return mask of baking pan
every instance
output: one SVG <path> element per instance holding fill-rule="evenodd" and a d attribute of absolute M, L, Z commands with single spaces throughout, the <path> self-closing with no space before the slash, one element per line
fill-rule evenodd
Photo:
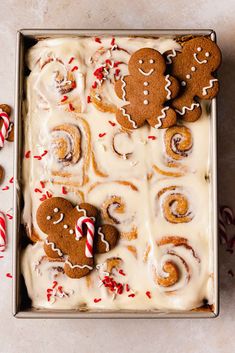
<path fill-rule="evenodd" d="M 185 30 L 181 29 L 177 30 L 100 30 L 77 30 L 73 29 L 69 30 L 43 29 L 26 29 L 17 32 L 16 71 L 15 104 L 15 134 L 14 167 L 14 209 L 13 238 L 13 315 L 18 318 L 210 318 L 218 316 L 219 310 L 218 260 L 217 206 L 217 125 L 216 98 L 213 99 L 210 106 L 210 125 L 210 132 L 211 136 L 210 147 L 210 160 L 211 186 L 210 190 L 211 200 L 210 199 L 211 208 L 210 231 L 212 235 L 214 286 L 214 303 L 212 307 L 204 307 L 190 311 L 130 311 L 114 311 L 103 312 L 95 311 L 61 310 L 35 309 L 30 307 L 20 269 L 20 259 L 23 240 L 24 228 L 21 223 L 21 215 L 23 203 L 21 189 L 21 179 L 23 142 L 22 138 L 23 122 L 22 105 L 24 97 L 24 90 L 25 66 L 24 61 L 25 53 L 29 47 L 36 43 L 36 41 L 45 38 L 50 38 L 66 36 L 100 36 L 104 35 L 135 36 L 144 36 L 159 37 L 163 36 L 178 37 L 192 35 L 206 35 L 216 42 L 216 36 L 213 30 L 199 30 L 191 29 Z"/>

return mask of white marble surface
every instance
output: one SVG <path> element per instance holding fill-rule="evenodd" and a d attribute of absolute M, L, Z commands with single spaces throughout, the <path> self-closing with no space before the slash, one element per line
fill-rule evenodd
<path fill-rule="evenodd" d="M 226 204 L 235 207 L 235 185 L 234 181 L 235 167 L 235 131 L 233 123 L 235 107 L 234 93 L 235 87 L 235 44 L 234 36 L 235 28 L 235 0 L 203 0 L 186 1 L 181 0 L 155 1 L 134 0 L 130 1 L 96 0 L 91 1 L 51 0 L 1 0 L 0 5 L 1 20 L 0 25 L 0 41 L 1 45 L 0 68 L 1 83 L 0 88 L 0 101 L 12 105 L 14 101 L 15 67 L 15 48 L 16 30 L 20 28 L 183 28 L 212 28 L 217 31 L 219 44 L 223 52 L 223 64 L 220 71 L 221 89 L 219 100 L 219 194 L 220 204 Z M 233 352 L 235 348 L 234 330 L 235 314 L 235 278 L 228 275 L 229 268 L 235 270 L 235 254 L 226 253 L 225 246 L 221 246 L 220 252 L 221 256 L 220 266 L 221 278 L 221 312 L 219 318 L 212 320 L 106 320 L 47 320 L 17 320 L 11 316 L 11 280 L 4 275 L 11 270 L 11 223 L 9 220 L 9 247 L 0 263 L 1 294 L 0 299 L 0 353 L 15 352 L 19 353 L 56 352 L 106 353 L 113 352 L 156 352 L 172 353 L 209 352 L 217 353 Z M 0 153 L 0 162 L 7 170 L 4 187 L 12 175 L 12 144 L 7 144 Z M 6 211 L 12 207 L 12 191 L 0 191 L 0 209 Z M 233 235 L 235 229 L 230 229 Z"/>

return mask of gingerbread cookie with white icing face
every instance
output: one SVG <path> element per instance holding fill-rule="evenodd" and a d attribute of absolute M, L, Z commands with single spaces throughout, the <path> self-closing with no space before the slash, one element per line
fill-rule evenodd
<path fill-rule="evenodd" d="M 178 93 L 179 87 L 178 81 L 173 77 L 169 75 L 164 75 L 166 68 L 165 61 L 163 57 L 157 50 L 149 48 L 144 48 L 135 52 L 131 57 L 128 66 L 130 75 L 123 77 L 115 83 L 115 91 L 117 96 L 128 103 L 120 108 L 116 113 L 116 118 L 120 125 L 127 129 L 135 129 L 140 127 L 147 121 L 152 127 L 159 128 L 165 128 L 174 125 L 176 122 L 176 114 L 174 110 L 165 104 L 168 100 L 174 99 Z"/>
<path fill-rule="evenodd" d="M 176 77 L 181 82 L 182 92 L 172 103 L 172 105 L 179 117 L 186 121 L 194 122 L 201 116 L 201 107 L 199 102 L 195 100 L 195 96 L 202 99 L 211 99 L 217 95 L 219 88 L 218 80 L 213 76 L 213 72 L 218 68 L 221 62 L 221 52 L 215 42 L 205 37 L 197 37 L 188 41 L 183 44 L 182 52 L 175 51 L 169 51 L 165 53 L 166 61 L 169 65 L 170 73 Z"/>
<path fill-rule="evenodd" d="M 87 275 L 94 268 L 94 257 L 95 253 L 104 253 L 109 251 L 116 245 L 119 235 L 118 231 L 114 226 L 106 224 L 99 226 L 99 212 L 95 207 L 87 203 L 83 203 L 75 207 L 66 199 L 59 197 L 54 197 L 44 201 L 39 207 L 37 211 L 37 222 L 39 227 L 47 236 L 44 246 L 44 250 L 49 258 L 61 258 L 65 261 L 64 270 L 67 275 L 72 278 L 80 278 Z"/>

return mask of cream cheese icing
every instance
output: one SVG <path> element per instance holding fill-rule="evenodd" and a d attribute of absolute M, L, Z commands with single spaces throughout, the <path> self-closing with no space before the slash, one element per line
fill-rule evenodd
<path fill-rule="evenodd" d="M 22 220 L 31 236 L 35 234 L 42 240 L 47 236 L 38 228 L 35 215 L 42 199 L 49 195 L 66 197 L 76 205 L 84 200 L 100 208 L 105 221 L 116 225 L 122 235 L 118 245 L 107 254 L 95 255 L 97 267 L 87 278 L 72 279 L 63 274 L 63 262 L 47 260 L 43 248 L 43 241 L 27 246 L 22 257 L 22 271 L 32 304 L 35 308 L 98 310 L 189 310 L 202 306 L 205 299 L 213 305 L 213 266 L 212 239 L 209 214 L 211 185 L 209 181 L 210 169 L 210 116 L 207 103 L 202 102 L 202 116 L 197 122 L 182 124 L 190 130 L 192 147 L 176 161 L 169 158 L 164 141 L 166 130 L 155 129 L 146 125 L 131 132 L 123 131 L 115 120 L 115 110 L 123 104 L 115 94 L 113 87 L 115 76 L 120 77 L 128 74 L 127 64 L 131 54 L 140 48 L 149 47 L 156 49 L 162 53 L 168 50 L 180 50 L 180 45 L 171 38 L 140 38 L 116 37 L 114 43 L 111 37 L 102 37 L 102 43 L 97 43 L 93 37 L 47 39 L 40 41 L 28 51 L 26 62 L 31 71 L 26 80 L 25 123 L 25 152 L 30 151 L 31 158 L 25 158 L 23 165 L 24 197 L 25 203 Z M 112 258 L 120 260 L 119 266 L 113 269 L 112 275 L 117 283 L 123 283 L 123 294 L 111 293 L 101 280 L 108 274 L 107 265 Z M 168 277 L 163 267 L 167 263 L 173 263 L 179 272 L 179 279 L 169 287 L 160 284 Z M 171 142 L 172 148 L 176 154 L 181 137 L 179 132 Z M 46 296 L 54 282 L 58 282 L 52 292 L 54 296 Z M 104 75 L 99 77 L 99 68 L 103 66 Z"/>

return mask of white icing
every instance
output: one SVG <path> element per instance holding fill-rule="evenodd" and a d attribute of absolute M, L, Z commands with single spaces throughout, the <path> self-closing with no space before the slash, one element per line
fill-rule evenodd
<path fill-rule="evenodd" d="M 51 216 L 47 216 L 47 220 L 51 220 L 52 217 Z"/>
<path fill-rule="evenodd" d="M 105 236 L 101 231 L 101 227 L 98 228 L 98 233 L 100 236 L 101 237 L 101 241 L 105 244 L 106 248 L 106 252 L 108 252 L 110 248 L 110 246 L 108 242 L 108 241 L 105 240 Z"/>
<path fill-rule="evenodd" d="M 92 266 L 86 265 L 80 265 L 78 264 L 74 265 L 68 260 L 66 260 L 65 263 L 69 265 L 72 269 L 76 268 L 85 269 L 83 268 L 88 268 L 90 270 L 94 269 L 93 268 Z"/>
<path fill-rule="evenodd" d="M 186 76 L 187 79 L 190 79 L 192 77 L 190 76 L 192 75 L 188 74 Z"/>
<path fill-rule="evenodd" d="M 171 64 L 172 63 L 172 59 L 171 58 L 176 56 L 177 54 L 176 50 L 174 49 L 173 48 L 172 53 L 168 54 L 166 58 L 167 60 L 167 64 Z"/>
<path fill-rule="evenodd" d="M 126 113 L 126 111 L 124 107 L 121 107 L 120 110 L 122 111 L 123 115 L 123 116 L 127 117 L 128 121 L 132 124 L 133 128 L 135 128 L 136 130 L 137 126 L 136 122 L 132 119 L 131 120 L 131 116 L 130 115 Z"/>
<path fill-rule="evenodd" d="M 199 52 L 203 49 L 200 47 L 198 47 L 197 50 Z"/>
<path fill-rule="evenodd" d="M 144 105 L 148 105 L 149 103 L 149 101 L 147 100 L 145 100 L 143 101 Z"/>
<path fill-rule="evenodd" d="M 200 106 L 199 103 L 192 103 L 190 107 L 185 106 L 181 109 L 183 110 L 177 110 L 176 108 L 176 112 L 180 114 L 180 115 L 184 115 L 188 109 L 188 111 L 192 111 L 195 107 L 199 107 Z"/>
<path fill-rule="evenodd" d="M 202 90 L 202 92 L 204 96 L 207 95 L 207 90 L 213 87 L 213 83 L 219 80 L 217 79 L 211 79 L 209 82 L 209 86 L 204 87 Z"/>
<path fill-rule="evenodd" d="M 200 64 L 207 63 L 207 60 L 206 59 L 202 60 L 199 60 L 197 56 L 197 53 L 194 53 L 193 55 L 195 60 Z"/>
<path fill-rule="evenodd" d="M 168 100 L 171 99 L 171 90 L 169 88 L 171 85 L 171 81 L 169 79 L 170 75 L 169 74 L 165 76 L 166 83 L 165 88 L 165 89 L 167 93 L 167 98 Z"/>
<path fill-rule="evenodd" d="M 209 54 L 211 53 L 207 52 L 205 54 L 206 57 L 209 57 L 211 55 Z"/>
<path fill-rule="evenodd" d="M 56 248 L 54 243 L 53 242 L 49 242 L 48 240 L 45 241 L 47 246 L 48 244 L 52 249 L 53 251 L 57 252 L 59 256 L 62 256 L 63 255 L 62 251 L 58 248 Z"/>
<path fill-rule="evenodd" d="M 149 61 L 150 64 L 153 64 L 155 62 L 153 61 L 155 60 L 151 59 Z"/>
<path fill-rule="evenodd" d="M 144 83 L 144 86 L 148 86 L 149 84 L 146 80 Z"/>
<path fill-rule="evenodd" d="M 56 225 L 57 224 L 58 224 L 63 221 L 64 218 L 64 214 L 62 213 L 61 212 L 60 217 L 57 221 L 55 221 L 52 223 Z"/>
<path fill-rule="evenodd" d="M 125 101 L 126 101 L 126 97 L 125 99 L 126 95 L 126 90 L 125 92 L 126 83 L 123 76 L 121 78 L 122 85 L 121 89 L 122 87 L 122 100 Z"/>
<path fill-rule="evenodd" d="M 143 62 L 143 60 L 140 59 L 139 62 L 141 65 Z"/>
<path fill-rule="evenodd" d="M 138 68 L 139 72 L 143 75 L 146 76 L 150 76 L 154 71 L 154 69 L 151 69 L 147 72 L 144 71 L 140 68 Z"/>
<path fill-rule="evenodd" d="M 185 81 L 181 81 L 181 85 L 184 86 L 186 86 L 186 82 Z"/>
<path fill-rule="evenodd" d="M 59 209 L 58 208 L 54 208 L 53 212 L 54 210 L 54 213 L 58 213 L 59 211 Z"/>
<path fill-rule="evenodd" d="M 191 71 L 194 72 L 196 71 L 196 67 L 192 66 L 194 67 L 191 67 Z"/>
<path fill-rule="evenodd" d="M 143 91 L 144 95 L 148 95 L 149 93 L 149 91 L 147 90 L 145 90 Z"/>
<path fill-rule="evenodd" d="M 168 107 L 164 107 L 161 111 L 162 115 L 158 116 L 157 118 L 158 122 L 155 126 L 155 128 L 160 128 L 162 125 L 162 121 L 166 116 L 166 111 L 170 108 Z"/>

